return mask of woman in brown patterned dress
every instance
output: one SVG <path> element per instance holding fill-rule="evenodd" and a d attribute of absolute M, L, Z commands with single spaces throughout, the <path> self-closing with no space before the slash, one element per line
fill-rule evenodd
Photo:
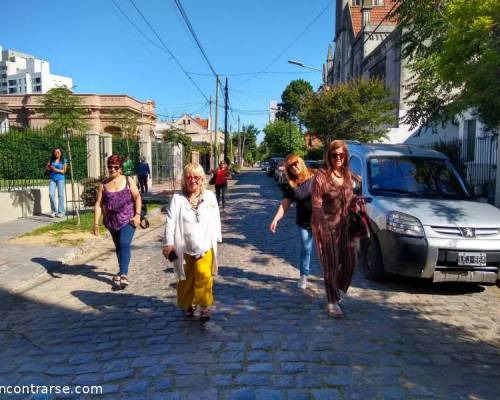
<path fill-rule="evenodd" d="M 354 245 L 354 239 L 348 236 L 348 212 L 353 196 L 353 177 L 348 165 L 348 150 L 345 142 L 341 140 L 335 140 L 330 145 L 325 155 L 325 165 L 317 173 L 314 179 L 312 191 L 312 230 L 323 271 L 328 304 L 327 309 L 328 315 L 335 318 L 343 318 L 343 313 L 339 303 L 343 294 L 348 290 L 351 281 L 356 260 Z"/>

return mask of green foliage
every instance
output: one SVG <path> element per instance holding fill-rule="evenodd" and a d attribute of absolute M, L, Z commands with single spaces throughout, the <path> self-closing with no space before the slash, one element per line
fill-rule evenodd
<path fill-rule="evenodd" d="M 36 183 L 29 180 L 35 180 L 39 183 L 41 178 L 46 184 L 49 177 L 45 175 L 45 167 L 51 155 L 51 152 L 54 147 L 60 147 L 63 151 L 64 158 L 68 159 L 67 146 L 67 141 L 65 136 L 59 131 L 47 128 L 43 129 L 17 129 L 13 128 L 7 133 L 0 135 L 0 179 L 11 180 L 19 180 L 15 186 L 32 186 Z M 86 139 L 84 135 L 73 134 L 69 136 L 69 141 L 72 149 L 73 167 L 73 173 L 76 180 L 84 179 L 87 175 L 87 156 Z"/>
<path fill-rule="evenodd" d="M 304 154 L 304 140 L 298 128 L 295 124 L 286 122 L 282 120 L 276 119 L 273 123 L 269 123 L 264 129 L 265 136 L 264 141 L 265 145 L 270 156 L 285 156 L 290 153 L 300 154 L 300 155 Z M 291 144 L 290 141 L 290 130 L 291 132 Z"/>
<path fill-rule="evenodd" d="M 387 126 L 397 122 L 392 112 L 395 107 L 389 98 L 391 94 L 389 90 L 384 87 L 383 83 L 377 80 L 361 80 L 352 80 L 344 84 L 334 86 L 328 90 L 312 94 L 306 101 L 301 115 L 309 130 L 314 133 L 323 143 L 329 143 L 332 139 L 357 140 L 364 142 L 378 141 L 387 135 Z"/>
<path fill-rule="evenodd" d="M 140 149 L 139 142 L 137 138 L 129 138 L 112 137 L 112 144 L 113 154 L 119 154 L 123 160 L 128 153 L 133 164 L 132 170 L 135 172 L 138 161 L 139 163 Z"/>
<path fill-rule="evenodd" d="M 305 155 L 305 159 L 310 160 L 323 160 L 324 156 L 324 146 L 319 146 L 321 147 L 315 147 L 307 150 Z"/>
<path fill-rule="evenodd" d="M 61 132 L 72 131 L 76 131 L 83 132 L 88 127 L 84 120 L 87 113 L 86 109 L 82 105 L 82 100 L 80 97 L 76 96 L 68 89 L 64 87 L 50 89 L 48 92 L 41 97 L 42 108 L 41 111 L 44 116 L 52 121 L 51 122 L 48 127 Z"/>
<path fill-rule="evenodd" d="M 457 141 L 447 142 L 440 141 L 436 143 L 432 146 L 433 149 L 440 152 L 444 154 L 449 158 L 451 162 L 463 178 L 466 178 L 467 167 L 465 163 L 461 160 L 461 150 L 460 143 L 457 139 Z"/>
<path fill-rule="evenodd" d="M 258 156 L 257 145 L 257 137 L 259 130 L 252 124 L 246 126 L 243 125 L 241 132 L 237 132 L 233 133 L 231 138 L 233 146 L 233 152 L 236 154 L 235 148 L 236 150 L 240 144 L 243 150 L 243 159 L 246 164 L 252 164 L 256 161 Z"/>
<path fill-rule="evenodd" d="M 398 19 L 402 31 L 403 55 L 408 59 L 413 78 L 408 86 L 409 92 L 407 98 L 410 108 L 405 121 L 415 127 L 423 121 L 435 124 L 453 119 L 456 114 L 470 108 L 476 108 L 480 117 L 488 126 L 497 127 L 500 123 L 500 9 L 498 0 L 398 0 L 399 6 L 393 15 Z"/>
<path fill-rule="evenodd" d="M 204 143 L 194 144 L 192 146 L 194 151 L 198 151 L 200 155 L 201 154 L 210 154 L 210 144 L 205 142 Z"/>
<path fill-rule="evenodd" d="M 170 143 L 174 143 L 183 145 L 183 166 L 191 162 L 191 156 L 193 149 L 193 145 L 192 140 L 189 136 L 184 134 L 183 131 L 177 128 L 167 129 L 162 131 L 164 141 Z"/>
<path fill-rule="evenodd" d="M 85 206 L 90 207 L 94 206 L 96 202 L 98 189 L 100 184 L 103 180 L 103 178 L 86 178 L 81 181 L 81 184 L 85 187 L 81 195 L 81 199 L 82 199 Z"/>
<path fill-rule="evenodd" d="M 239 164 L 233 163 L 235 164 L 231 164 L 230 168 L 229 166 L 231 173 L 233 173 L 238 174 L 241 170 L 241 166 Z"/>
<path fill-rule="evenodd" d="M 303 105 L 307 98 L 313 93 L 313 89 L 312 85 L 308 82 L 302 79 L 298 79 L 290 82 L 283 92 L 281 96 L 282 100 L 282 106 L 285 111 L 294 119 L 295 119 L 299 116 L 299 112 L 303 109 Z"/>
<path fill-rule="evenodd" d="M 120 127 L 122 133 L 122 137 L 125 138 L 125 143 L 127 147 L 126 152 L 130 154 L 129 143 L 129 139 L 137 138 L 137 130 L 140 124 L 140 121 L 138 121 L 138 114 L 127 109 L 116 109 L 110 111 L 112 121 L 118 126 Z"/>

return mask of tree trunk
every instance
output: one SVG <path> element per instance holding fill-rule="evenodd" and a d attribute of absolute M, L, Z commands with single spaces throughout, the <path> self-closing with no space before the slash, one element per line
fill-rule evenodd
<path fill-rule="evenodd" d="M 76 211 L 77 223 L 78 227 L 81 224 L 79 210 L 79 202 L 78 204 L 79 199 L 75 199 L 75 185 L 73 172 L 72 157 L 71 149 L 70 144 L 70 137 L 68 131 L 66 131 L 66 135 L 68 152 L 68 157 L 70 172 L 70 176 L 72 195 L 72 201 L 74 205 L 73 207 Z M 76 203 L 76 207 L 75 209 L 75 205 Z"/>

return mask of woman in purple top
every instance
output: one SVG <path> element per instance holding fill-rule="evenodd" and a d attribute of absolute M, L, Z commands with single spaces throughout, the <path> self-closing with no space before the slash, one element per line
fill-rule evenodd
<path fill-rule="evenodd" d="M 124 176 L 123 171 L 123 161 L 119 155 L 113 155 L 109 157 L 107 162 L 109 177 L 99 185 L 95 207 L 94 224 L 93 232 L 97 237 L 99 234 L 99 221 L 102 211 L 104 215 L 104 224 L 109 231 L 112 237 L 114 242 L 119 265 L 119 273 L 112 277 L 115 287 L 124 288 L 128 285 L 128 269 L 131 257 L 131 242 L 136 228 L 140 223 L 141 199 L 137 186 L 132 178 Z"/>

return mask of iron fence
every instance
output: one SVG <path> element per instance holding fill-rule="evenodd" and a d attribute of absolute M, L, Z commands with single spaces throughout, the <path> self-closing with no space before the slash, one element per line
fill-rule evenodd
<path fill-rule="evenodd" d="M 47 129 L 33 129 L 11 128 L 9 132 L 0 134 L 0 192 L 17 191 L 35 187 L 48 185 L 49 180 L 45 168 L 53 148 L 60 147 L 63 151 L 63 155 L 68 161 L 68 142 L 71 148 L 74 179 L 78 181 L 87 176 L 87 153 L 86 138 L 84 134 L 74 133 L 67 135 L 63 132 Z"/>
<path fill-rule="evenodd" d="M 182 174 L 183 162 L 182 150 L 175 144 L 164 142 L 152 142 L 152 180 L 154 184 L 166 184 L 168 190 L 174 190 L 176 187 L 176 183 Z"/>
<path fill-rule="evenodd" d="M 113 154 L 119 154 L 124 160 L 127 153 L 130 157 L 130 159 L 133 163 L 133 170 L 135 171 L 139 161 L 140 150 L 139 147 L 139 142 L 137 138 L 128 138 L 117 137 L 113 136 L 112 143 Z"/>

